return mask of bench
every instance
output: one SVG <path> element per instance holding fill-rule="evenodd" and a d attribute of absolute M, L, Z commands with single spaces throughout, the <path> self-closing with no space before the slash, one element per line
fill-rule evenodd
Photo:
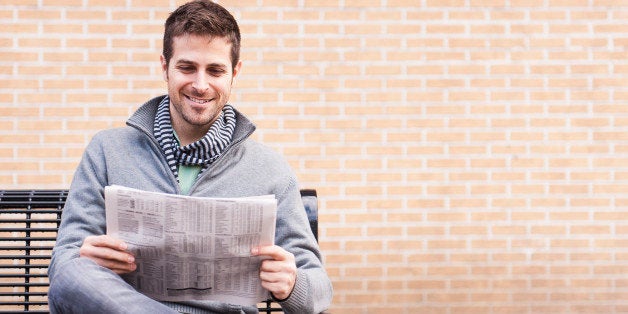
<path fill-rule="evenodd" d="M 63 208 L 68 194 L 68 190 L 0 190 L 0 313 L 48 313 L 47 291 L 49 286 L 47 271 L 61 218 Z M 318 241 L 318 202 L 316 190 L 306 189 L 300 191 L 313 233 Z M 277 303 L 268 300 L 257 305 L 261 313 L 283 312 Z"/>

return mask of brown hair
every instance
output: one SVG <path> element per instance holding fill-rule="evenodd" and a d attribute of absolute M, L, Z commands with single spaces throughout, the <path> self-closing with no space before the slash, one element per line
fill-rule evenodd
<path fill-rule="evenodd" d="M 171 13 L 165 23 L 165 28 L 163 40 L 163 55 L 168 65 L 173 53 L 173 38 L 188 34 L 213 37 L 225 37 L 231 44 L 231 59 L 233 69 L 239 61 L 240 47 L 240 31 L 237 23 L 234 17 L 223 7 L 218 4 L 205 0 L 198 0 L 184 4 Z"/>

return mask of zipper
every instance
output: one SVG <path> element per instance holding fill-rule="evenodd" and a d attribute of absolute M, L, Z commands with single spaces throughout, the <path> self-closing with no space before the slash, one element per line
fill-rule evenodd
<path fill-rule="evenodd" d="M 159 158 L 162 162 L 162 164 L 167 170 L 168 175 L 173 183 L 178 194 L 182 194 L 182 192 L 178 181 L 174 175 L 175 174 L 171 171 L 166 159 L 157 140 L 151 133 L 141 126 L 132 121 L 127 120 L 127 125 L 134 128 L 139 131 L 145 134 L 149 139 L 153 147 L 152 148 L 156 151 Z"/>
<path fill-rule="evenodd" d="M 255 130 L 255 128 L 250 128 L 252 129 L 246 132 L 241 138 L 235 141 L 225 149 L 222 153 L 208 168 L 208 169 L 201 174 L 190 188 L 189 195 L 192 195 L 192 193 L 195 189 L 201 180 L 202 179 L 209 175 L 212 169 L 214 169 L 218 166 L 225 160 L 225 156 L 229 154 L 231 150 L 241 145 Z"/>
<path fill-rule="evenodd" d="M 152 133 L 142 126 L 129 119 L 126 123 L 128 126 L 132 127 L 145 134 L 150 140 L 153 147 L 157 152 L 162 163 L 168 171 L 170 179 L 174 184 L 176 188 L 177 194 L 183 195 L 178 181 L 170 169 L 166 159 L 157 140 Z M 202 178 L 206 177 L 213 167 L 220 164 L 225 159 L 224 156 L 228 154 L 233 148 L 238 146 L 248 138 L 256 130 L 253 126 L 245 134 L 228 146 L 210 167 L 199 176 L 189 190 L 187 195 L 191 195 Z"/>

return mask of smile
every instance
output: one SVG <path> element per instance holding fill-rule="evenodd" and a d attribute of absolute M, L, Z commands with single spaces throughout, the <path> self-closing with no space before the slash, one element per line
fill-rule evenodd
<path fill-rule="evenodd" d="M 185 95 L 186 98 L 193 102 L 200 104 L 204 104 L 214 99 L 206 99 L 208 100 L 195 98 Z"/>

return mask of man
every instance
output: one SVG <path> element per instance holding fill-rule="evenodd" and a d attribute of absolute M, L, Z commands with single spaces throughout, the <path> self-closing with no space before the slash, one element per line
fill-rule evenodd
<path fill-rule="evenodd" d="M 151 299 L 138 292 L 120 277 L 135 270 L 134 256 L 127 251 L 127 243 L 106 234 L 103 187 L 114 184 L 150 191 L 213 197 L 237 197 L 274 194 L 278 201 L 275 245 L 253 248 L 252 254 L 272 257 L 262 262 L 260 276 L 262 284 L 281 305 L 285 313 L 313 313 L 325 310 L 331 302 L 332 289 L 330 281 L 321 264 L 319 249 L 309 228 L 295 176 L 282 158 L 271 150 L 249 138 L 255 126 L 227 102 L 242 65 L 239 59 L 240 35 L 238 26 L 232 15 L 222 7 L 209 1 L 194 1 L 181 6 L 168 17 L 165 26 L 163 54 L 161 60 L 163 75 L 168 87 L 168 95 L 149 100 L 130 117 L 126 127 L 103 131 L 94 136 L 87 148 L 75 174 L 67 200 L 49 271 L 51 283 L 49 293 L 50 308 L 53 313 L 257 313 L 255 306 L 240 306 L 207 301 L 163 302 Z"/>

